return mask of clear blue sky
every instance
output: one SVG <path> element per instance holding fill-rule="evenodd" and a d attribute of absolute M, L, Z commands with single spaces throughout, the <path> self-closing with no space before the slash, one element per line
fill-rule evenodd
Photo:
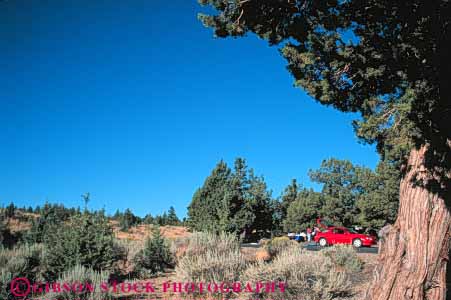
<path fill-rule="evenodd" d="M 373 168 L 379 159 L 373 147 L 359 144 L 352 130 L 351 121 L 355 116 L 340 113 L 315 102 L 302 91 L 293 87 L 293 82 L 278 51 L 255 37 L 233 40 L 214 39 L 210 30 L 203 27 L 196 15 L 203 9 L 193 0 L 166 1 L 160 0 L 113 1 L 8 0 L 0 2 L 0 74 L 2 82 L 0 92 L 0 205 L 14 201 L 18 206 L 42 204 L 46 201 L 63 203 L 69 206 L 82 206 L 81 193 L 91 192 L 91 208 L 106 208 L 108 212 L 129 207 L 139 215 L 161 213 L 172 204 L 183 217 L 194 192 L 221 158 L 232 164 L 235 157 L 243 156 L 258 174 L 263 174 L 274 196 L 278 196 L 293 177 L 308 187 L 312 186 L 307 177 L 308 169 L 319 167 L 322 160 L 334 156 Z"/>

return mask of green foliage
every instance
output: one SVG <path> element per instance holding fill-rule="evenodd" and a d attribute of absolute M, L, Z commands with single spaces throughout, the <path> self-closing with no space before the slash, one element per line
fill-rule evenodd
<path fill-rule="evenodd" d="M 356 205 L 359 211 L 358 223 L 366 227 L 380 228 L 384 226 L 388 223 L 393 224 L 396 218 L 398 207 L 399 192 L 400 172 L 394 165 L 384 161 L 383 161 L 377 166 L 374 180 L 368 180 L 368 181 L 361 179 L 360 181 L 366 184 L 365 189 L 367 192 L 361 194 L 357 200 Z"/>
<path fill-rule="evenodd" d="M 169 225 L 176 226 L 181 225 L 181 221 L 180 220 L 177 216 L 174 207 L 171 206 L 168 212 L 163 212 L 163 214 L 153 217 L 150 215 L 147 216 L 147 222 L 148 224 L 152 224 L 160 226 L 164 226 Z"/>
<path fill-rule="evenodd" d="M 320 217 L 326 222 L 336 225 L 350 226 L 355 225 L 361 225 L 367 227 L 380 228 L 387 223 L 393 223 L 397 214 L 400 173 L 393 165 L 385 161 L 380 162 L 375 172 L 362 166 L 355 166 L 349 161 L 332 158 L 322 162 L 320 168 L 309 172 L 311 180 L 323 184 L 321 193 L 305 190 L 298 193 L 298 197 L 289 207 L 287 211 L 287 217 L 284 222 L 284 230 L 289 231 L 298 231 L 314 225 L 317 218 Z"/>
<path fill-rule="evenodd" d="M 228 186 L 230 181 L 231 171 L 224 161 L 220 161 L 213 170 L 210 176 L 206 178 L 203 186 L 196 191 L 188 208 L 188 224 L 192 229 L 200 231 L 218 231 L 227 229 L 227 217 L 229 190 Z"/>
<path fill-rule="evenodd" d="M 289 206 L 296 200 L 300 191 L 300 187 L 297 182 L 296 179 L 292 179 L 292 180 L 291 184 L 286 187 L 283 194 L 282 193 L 281 202 L 281 219 L 285 219 L 287 215 L 287 211 Z"/>
<path fill-rule="evenodd" d="M 180 220 L 177 216 L 176 212 L 173 206 L 170 206 L 167 216 L 167 225 L 180 225 Z"/>
<path fill-rule="evenodd" d="M 121 230 L 126 231 L 128 231 L 130 227 L 134 226 L 138 224 L 140 220 L 139 217 L 135 216 L 131 211 L 131 210 L 127 208 L 124 213 L 119 216 L 119 222 Z"/>
<path fill-rule="evenodd" d="M 106 217 L 102 214 L 91 214 L 86 211 L 81 215 L 75 215 L 67 223 L 53 228 L 52 233 L 45 241 L 45 256 L 46 278 L 50 280 L 56 279 L 62 273 L 78 264 L 92 269 L 96 271 L 105 270 L 111 270 L 113 266 L 115 254 L 113 252 L 114 247 L 113 234 Z"/>
<path fill-rule="evenodd" d="M 69 220 L 70 217 L 81 213 L 73 208 L 67 208 L 63 205 L 57 204 L 51 204 L 47 203 L 41 208 L 37 207 L 36 209 L 40 216 L 36 219 L 32 219 L 32 226 L 31 228 L 24 237 L 24 240 L 29 243 L 40 243 L 45 241 L 47 237 L 53 234 L 54 228 L 58 227 L 65 222 Z"/>
<path fill-rule="evenodd" d="M 204 25 L 213 28 L 217 37 L 240 37 L 252 32 L 272 45 L 277 45 L 287 62 L 287 68 L 294 78 L 296 84 L 321 103 L 344 112 L 360 112 L 360 118 L 353 123 L 357 136 L 364 142 L 375 143 L 382 158 L 398 165 L 405 162 L 407 155 L 413 147 L 428 145 L 426 164 L 427 181 L 421 182 L 436 193 L 449 193 L 451 183 L 450 134 L 448 116 L 451 104 L 448 100 L 450 89 L 445 80 L 450 77 L 449 70 L 442 66 L 450 51 L 451 38 L 450 27 L 451 9 L 447 1 L 390 1 L 376 0 L 369 2 L 359 0 L 343 1 L 254 1 L 200 0 L 201 5 L 211 5 L 218 13 L 199 16 Z"/>
<path fill-rule="evenodd" d="M 174 258 L 171 252 L 169 243 L 166 239 L 161 236 L 159 227 L 155 226 L 152 231 L 152 237 L 147 238 L 145 242 L 144 248 L 138 252 L 134 258 L 135 272 L 139 274 L 144 277 L 147 275 L 155 275 L 159 273 L 164 271 L 166 268 L 174 266 Z"/>
<path fill-rule="evenodd" d="M 295 201 L 289 206 L 286 219 L 284 221 L 284 227 L 285 231 L 298 232 L 304 230 L 308 227 L 312 227 L 318 217 L 320 217 L 320 213 L 324 205 L 325 199 L 324 195 L 320 193 L 315 192 L 312 190 L 304 190 L 299 193 Z"/>
<path fill-rule="evenodd" d="M 309 175 L 312 181 L 323 184 L 322 193 L 328 196 L 324 202 L 324 208 L 322 211 L 324 218 L 337 225 L 352 226 L 355 222 L 354 217 L 357 213 L 356 206 L 356 197 L 364 191 L 356 187 L 357 181 L 356 173 L 360 170 L 363 172 L 371 172 L 371 170 L 359 166 L 355 166 L 349 161 L 332 158 L 328 160 L 324 160 L 318 170 L 310 171 Z"/>
<path fill-rule="evenodd" d="M 154 218 L 150 213 L 148 214 L 144 217 L 143 222 L 145 224 L 154 224 L 155 220 L 154 222 Z"/>
<path fill-rule="evenodd" d="M 4 213 L 6 218 L 13 218 L 15 216 L 15 212 L 17 208 L 15 207 L 14 203 L 11 202 L 5 209 Z"/>
<path fill-rule="evenodd" d="M 188 208 L 188 224 L 192 229 L 202 231 L 212 231 L 217 232 L 224 231 L 236 233 L 250 233 L 254 231 L 259 232 L 263 235 L 267 234 L 273 227 L 273 215 L 272 200 L 263 177 L 255 176 L 253 170 L 248 170 L 244 159 L 236 158 L 234 172 L 221 160 L 213 170 L 211 174 L 205 181 L 203 186 L 196 191 Z"/>

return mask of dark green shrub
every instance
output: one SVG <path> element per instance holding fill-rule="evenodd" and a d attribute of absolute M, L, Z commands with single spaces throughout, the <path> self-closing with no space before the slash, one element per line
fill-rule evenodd
<path fill-rule="evenodd" d="M 48 280 L 54 280 L 65 271 L 70 269 L 78 264 L 96 271 L 105 270 L 112 270 L 115 257 L 114 248 L 114 239 L 112 230 L 106 217 L 100 214 L 91 214 L 86 212 L 82 215 L 76 215 L 71 218 L 69 222 L 58 227 L 54 227 L 54 232 L 45 238 L 45 264 L 46 270 L 45 275 Z"/>
<path fill-rule="evenodd" d="M 171 252 L 169 242 L 161 236 L 159 227 L 154 227 L 152 233 L 152 237 L 148 238 L 145 242 L 144 248 L 138 252 L 134 258 L 135 272 L 141 275 L 154 275 L 160 272 L 163 272 L 166 268 L 174 266 L 174 258 Z"/>

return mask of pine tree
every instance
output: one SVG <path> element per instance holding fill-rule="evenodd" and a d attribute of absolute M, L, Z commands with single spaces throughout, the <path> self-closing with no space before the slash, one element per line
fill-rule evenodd
<path fill-rule="evenodd" d="M 324 206 L 324 202 L 327 201 L 326 196 L 320 193 L 309 190 L 304 189 L 298 193 L 296 200 L 289 205 L 287 212 L 287 216 L 283 223 L 284 225 L 284 230 L 287 232 L 298 232 L 314 225 L 317 218 L 321 216 L 321 211 Z"/>
<path fill-rule="evenodd" d="M 283 220 L 285 219 L 287 214 L 287 210 L 291 203 L 293 203 L 296 199 L 300 190 L 300 186 L 297 183 L 296 179 L 292 179 L 292 180 L 291 184 L 286 187 L 283 194 L 282 193 L 281 202 L 281 219 Z"/>
<path fill-rule="evenodd" d="M 150 213 L 148 214 L 144 217 L 143 223 L 144 222 L 146 224 L 155 224 L 155 219 Z"/>
<path fill-rule="evenodd" d="M 13 218 L 15 215 L 16 208 L 13 202 L 11 202 L 5 209 L 5 214 L 7 218 Z"/>
<path fill-rule="evenodd" d="M 45 263 L 46 270 L 45 275 L 47 280 L 54 280 L 64 271 L 78 264 L 91 268 L 97 271 L 104 270 L 111 270 L 114 260 L 115 255 L 114 250 L 114 239 L 112 230 L 106 217 L 102 214 L 92 214 L 86 211 L 81 215 L 74 215 L 67 224 L 54 225 L 50 234 L 45 240 L 45 250 L 46 248 Z"/>
<path fill-rule="evenodd" d="M 160 272 L 163 272 L 166 268 L 174 266 L 174 259 L 171 253 L 168 242 L 166 239 L 161 236 L 160 229 L 158 226 L 154 226 L 152 230 L 152 236 L 146 239 L 143 249 L 138 252 L 134 258 L 135 270 L 138 273 L 142 275 L 154 275 Z"/>
<path fill-rule="evenodd" d="M 137 224 L 139 220 L 138 217 L 135 216 L 129 208 L 127 208 L 122 215 L 119 220 L 121 230 L 126 231 L 130 230 L 129 229 Z"/>
<path fill-rule="evenodd" d="M 196 191 L 188 208 L 188 224 L 190 228 L 199 231 L 214 231 L 216 232 L 226 230 L 227 224 L 229 206 L 227 200 L 230 196 L 229 182 L 230 182 L 231 171 L 225 162 L 221 160 L 206 179 L 202 187 Z"/>
<path fill-rule="evenodd" d="M 236 158 L 233 173 L 222 160 L 220 161 L 207 179 L 202 187 L 196 191 L 190 204 L 188 210 L 188 226 L 199 231 L 209 231 L 218 232 L 223 231 L 246 235 L 254 231 L 269 231 L 273 229 L 273 207 L 270 194 L 267 190 L 266 184 L 263 178 L 255 176 L 253 170 L 248 170 L 245 160 L 241 158 Z"/>
<path fill-rule="evenodd" d="M 379 229 L 388 224 L 393 224 L 395 221 L 398 208 L 399 194 L 400 172 L 393 164 L 386 161 L 381 161 L 378 165 L 375 173 L 367 174 L 364 179 L 360 173 L 359 176 L 359 183 L 363 185 L 364 193 L 361 194 L 356 203 L 359 213 L 358 219 L 360 224 L 366 227 L 370 227 Z"/>
<path fill-rule="evenodd" d="M 322 192 L 328 196 L 324 202 L 323 213 L 324 217 L 336 225 L 349 226 L 355 224 L 357 212 L 356 206 L 357 194 L 362 191 L 356 189 L 356 167 L 349 161 L 332 158 L 323 161 L 319 169 L 310 171 L 309 175 L 312 181 L 320 183 L 323 185 Z"/>
<path fill-rule="evenodd" d="M 173 206 L 170 206 L 167 216 L 167 225 L 178 225 L 180 224 L 180 220 L 177 216 L 177 215 Z"/>

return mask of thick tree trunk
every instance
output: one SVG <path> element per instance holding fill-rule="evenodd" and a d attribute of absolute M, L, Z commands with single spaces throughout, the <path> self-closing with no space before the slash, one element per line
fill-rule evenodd
<path fill-rule="evenodd" d="M 444 197 L 434 193 L 422 186 L 415 183 L 419 179 L 427 180 L 422 174 L 426 174 L 424 164 L 427 145 L 412 151 L 409 158 L 407 171 L 400 184 L 400 203 L 397 220 L 382 239 L 379 251 L 379 264 L 375 271 L 373 282 L 366 295 L 366 300 L 398 300 L 413 299 L 444 300 L 446 296 L 446 269 L 448 258 L 450 239 L 450 212 L 446 206 Z"/>

